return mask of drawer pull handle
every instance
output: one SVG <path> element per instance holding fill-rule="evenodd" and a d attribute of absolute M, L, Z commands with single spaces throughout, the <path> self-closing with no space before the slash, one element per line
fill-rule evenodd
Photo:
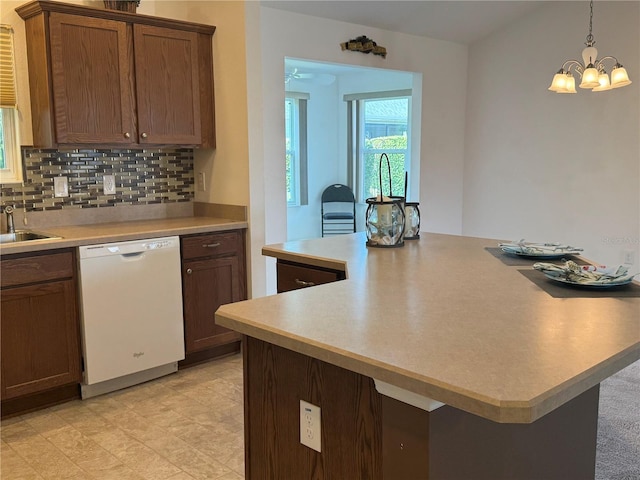
<path fill-rule="evenodd" d="M 189 267 L 186 271 L 187 274 L 191 275 L 193 272 L 194 271 L 190 268 Z"/>
<path fill-rule="evenodd" d="M 207 244 L 203 244 L 202 247 L 205 248 L 215 248 L 221 245 L 220 244 L 218 241 L 217 243 Z"/>
<path fill-rule="evenodd" d="M 296 278 L 295 281 L 296 285 L 298 285 L 302 287 L 308 287 L 315 286 L 315 283 L 313 282 L 309 282 L 301 280 Z"/>

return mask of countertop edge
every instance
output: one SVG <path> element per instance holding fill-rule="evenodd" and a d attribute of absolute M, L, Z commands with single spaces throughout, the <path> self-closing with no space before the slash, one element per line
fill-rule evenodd
<path fill-rule="evenodd" d="M 278 260 L 282 260 L 311 266 L 327 268 L 347 272 L 347 262 L 342 260 L 310 255 L 296 252 L 290 252 L 266 246 L 262 248 L 262 255 L 274 258 Z"/>
<path fill-rule="evenodd" d="M 176 218 L 121 222 L 76 226 L 71 225 L 41 229 L 36 229 L 61 238 L 59 238 L 0 244 L 0 256 L 82 246 L 94 244 L 127 241 L 178 235 L 185 235 L 241 229 L 247 229 L 249 224 L 245 221 L 203 217 L 182 217 Z"/>
<path fill-rule="evenodd" d="M 282 347 L 366 376 L 384 381 L 417 394 L 429 397 L 451 406 L 499 423 L 529 424 L 537 420 L 606 379 L 623 368 L 640 359 L 640 345 L 635 345 L 595 367 L 580 377 L 573 378 L 540 397 L 528 400 L 502 401 L 490 398 L 483 398 L 449 385 L 440 385 L 410 375 L 406 372 L 396 371 L 386 366 L 325 344 L 318 344 L 275 330 L 266 329 L 261 325 L 256 325 L 227 311 L 233 304 L 221 306 L 215 314 L 216 323 L 245 335 Z"/>

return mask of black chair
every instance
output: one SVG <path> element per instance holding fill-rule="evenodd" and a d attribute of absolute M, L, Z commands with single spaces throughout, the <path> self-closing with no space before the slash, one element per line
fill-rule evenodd
<path fill-rule="evenodd" d="M 345 234 L 356 232 L 356 215 L 355 198 L 353 192 L 348 186 L 340 184 L 333 184 L 326 188 L 322 193 L 321 202 L 322 238 L 326 235 Z"/>

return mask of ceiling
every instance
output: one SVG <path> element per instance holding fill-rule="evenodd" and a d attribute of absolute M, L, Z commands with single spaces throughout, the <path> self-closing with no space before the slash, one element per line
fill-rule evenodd
<path fill-rule="evenodd" d="M 466 44 L 470 44 L 481 39 L 545 3 L 544 1 L 461 1 L 457 0 L 435 1 L 371 1 L 367 0 L 351 1 L 323 0 L 261 0 L 262 6 L 308 15 L 373 27 L 381 29 Z"/>

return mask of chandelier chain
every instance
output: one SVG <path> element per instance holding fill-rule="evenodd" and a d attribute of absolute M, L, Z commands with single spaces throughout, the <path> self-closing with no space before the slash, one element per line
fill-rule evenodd
<path fill-rule="evenodd" d="M 591 0 L 590 3 L 590 12 L 589 29 L 589 33 L 586 38 L 586 42 L 585 45 L 589 46 L 593 46 L 595 43 L 594 38 L 592 34 L 593 12 L 593 0 Z"/>

